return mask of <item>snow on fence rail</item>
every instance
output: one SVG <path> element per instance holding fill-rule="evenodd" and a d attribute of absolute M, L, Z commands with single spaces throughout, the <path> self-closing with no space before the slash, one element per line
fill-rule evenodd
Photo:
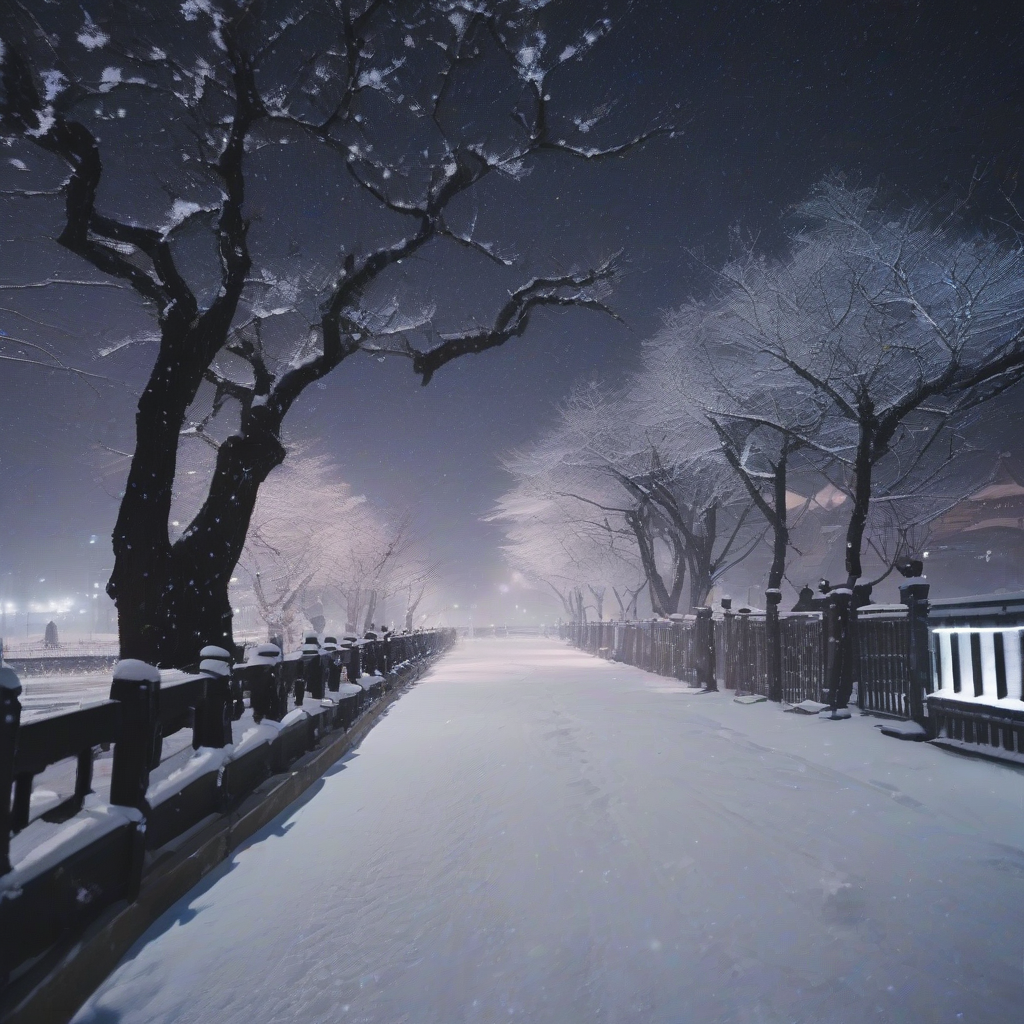
<path fill-rule="evenodd" d="M 74 940 L 103 910 L 119 900 L 134 900 L 144 873 L 165 846 L 214 816 L 229 811 L 272 774 L 284 771 L 329 732 L 351 728 L 364 708 L 402 681 L 428 657 L 445 651 L 455 641 L 455 630 L 441 629 L 363 641 L 353 647 L 346 666 L 350 682 L 343 682 L 340 652 L 328 650 L 283 658 L 271 651 L 233 667 L 228 653 L 211 648 L 195 672 L 162 672 L 140 662 L 121 662 L 115 670 L 109 700 L 21 723 L 20 681 L 11 667 L 0 667 L 0 788 L 8 797 L 0 803 L 0 996 L 28 983 L 33 966 L 49 950 Z M 37 801 L 33 780 L 59 762 L 74 762 L 74 788 L 66 797 Z M 154 779 L 167 738 L 190 729 L 193 756 L 176 760 L 174 770 Z M 113 748 L 108 798 L 93 791 L 93 771 L 98 753 Z M 234 743 L 231 722 L 240 719 L 247 693 L 253 719 Z M 289 692 L 300 705 L 307 690 L 314 706 L 286 712 Z"/>

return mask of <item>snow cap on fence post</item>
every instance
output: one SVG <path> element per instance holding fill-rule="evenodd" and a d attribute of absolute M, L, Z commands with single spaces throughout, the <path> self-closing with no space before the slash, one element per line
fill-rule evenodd
<path fill-rule="evenodd" d="M 143 661 L 136 659 L 124 659 L 116 663 L 113 672 L 113 681 L 126 681 L 144 683 L 160 683 L 159 669 Z"/>
<path fill-rule="evenodd" d="M 213 645 L 207 645 L 200 652 L 200 660 L 214 660 L 225 663 L 230 665 L 233 661 L 232 655 L 225 649 L 221 647 Z"/>
<path fill-rule="evenodd" d="M 251 664 L 264 664 L 275 665 L 280 662 L 282 657 L 280 648 L 275 644 L 267 643 L 250 650 L 247 657 L 247 662 Z"/>
<path fill-rule="evenodd" d="M 203 671 L 202 665 L 207 662 L 218 662 L 227 666 L 229 681 L 232 674 L 234 658 L 228 650 L 216 645 L 206 645 L 200 652 L 200 671 Z M 228 684 L 229 690 L 229 706 L 231 708 L 230 719 L 239 720 L 245 711 L 241 684 L 230 680 Z M 229 738 L 225 742 L 231 742 L 229 733 Z"/>

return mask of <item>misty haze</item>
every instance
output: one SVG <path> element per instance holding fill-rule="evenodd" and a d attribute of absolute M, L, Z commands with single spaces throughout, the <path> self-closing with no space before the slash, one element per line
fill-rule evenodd
<path fill-rule="evenodd" d="M 0 5 L 0 771 L 0 1022 L 679 1022 L 1013 1021 L 1024 1018 L 1024 444 L 1019 430 L 1024 399 L 1024 20 L 1011 4 L 569 0 L 10 0 Z"/>

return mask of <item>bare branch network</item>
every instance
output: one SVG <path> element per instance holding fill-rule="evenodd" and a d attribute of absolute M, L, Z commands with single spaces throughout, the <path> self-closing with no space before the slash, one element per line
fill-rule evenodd
<path fill-rule="evenodd" d="M 977 487 L 994 466 L 982 412 L 1024 378 L 1024 256 L 1019 237 L 981 232 L 955 213 L 887 205 L 876 192 L 829 179 L 796 211 L 803 224 L 776 257 L 747 248 L 718 270 L 710 293 L 667 314 L 663 330 L 646 344 L 642 369 L 619 390 L 583 386 L 565 403 L 558 426 L 508 465 L 517 485 L 500 501 L 498 517 L 509 523 L 510 557 L 547 584 L 558 570 L 535 534 L 540 525 L 556 537 L 574 536 L 602 512 L 619 535 L 632 538 L 654 613 L 668 615 L 681 608 L 684 574 L 691 578 L 690 607 L 704 602 L 715 584 L 726 579 L 769 539 L 771 556 L 768 572 L 750 567 L 739 575 L 762 580 L 769 609 L 781 602 L 783 581 L 794 570 L 808 574 L 841 560 L 844 592 L 869 591 L 910 555 L 919 555 L 933 523 Z M 599 537 L 572 561 L 574 588 L 609 582 Z M 876 575 L 865 578 L 864 557 Z"/>
<path fill-rule="evenodd" d="M 522 260 L 476 227 L 478 218 L 500 224 L 505 191 L 527 176 L 540 158 L 560 157 L 580 166 L 625 156 L 642 143 L 675 130 L 664 121 L 614 137 L 615 83 L 600 81 L 596 96 L 573 96 L 561 84 L 568 68 L 598 57 L 614 35 L 606 15 L 575 4 L 532 5 L 503 0 L 413 0 L 393 4 L 378 0 L 102 1 L 88 10 L 9 5 L 0 22 L 0 122 L 15 170 L 29 182 L 16 198 L 48 203 L 63 196 L 65 215 L 56 242 L 98 274 L 79 283 L 126 288 L 152 312 L 158 329 L 156 358 L 138 407 L 137 444 L 114 537 L 115 567 L 108 590 L 118 604 L 124 649 L 151 660 L 174 663 L 198 643 L 199 617 L 231 625 L 226 586 L 241 551 L 261 482 L 285 456 L 281 424 L 300 395 L 357 352 L 406 357 L 424 384 L 453 359 L 493 349 L 526 332 L 538 311 L 579 308 L 614 315 L 606 300 L 616 275 L 616 258 L 570 261 L 556 272 L 524 267 L 490 315 L 481 315 L 463 294 L 442 317 L 434 300 L 420 301 L 404 275 L 457 250 L 508 276 Z M 179 446 L 200 444 L 215 456 L 207 499 L 180 537 L 167 534 Z M 55 280 L 11 282 L 13 288 L 55 287 Z M 191 587 L 204 596 L 193 609 L 179 596 Z"/>

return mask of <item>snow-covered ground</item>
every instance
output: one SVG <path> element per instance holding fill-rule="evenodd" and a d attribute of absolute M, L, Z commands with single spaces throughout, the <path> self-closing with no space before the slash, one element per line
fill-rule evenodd
<path fill-rule="evenodd" d="M 738 705 L 727 695 L 694 695 L 668 680 L 586 656 L 552 640 L 466 640 L 393 707 L 353 754 L 155 924 L 81 1012 L 76 1022 L 270 1024 L 358 1021 L 421 1024 L 500 1021 L 733 1024 L 907 1022 L 1006 1022 L 1024 1020 L 1024 778 L 1020 771 L 885 737 L 870 717 L 834 722 L 788 714 L 768 704 Z"/>

